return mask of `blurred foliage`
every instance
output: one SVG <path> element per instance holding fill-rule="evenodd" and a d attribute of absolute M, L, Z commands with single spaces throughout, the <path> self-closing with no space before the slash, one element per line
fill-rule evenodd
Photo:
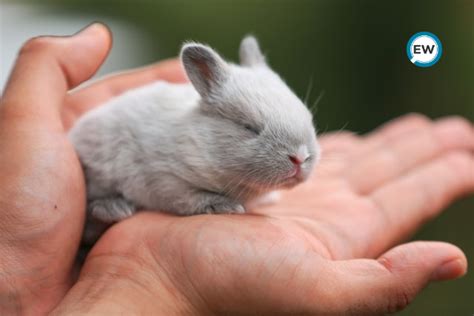
<path fill-rule="evenodd" d="M 414 1 L 275 0 L 127 0 L 42 0 L 41 4 L 49 4 L 48 10 L 57 10 L 58 14 L 88 14 L 92 17 L 105 15 L 127 21 L 145 31 L 153 43 L 153 49 L 144 63 L 176 55 L 182 42 L 190 39 L 209 43 L 226 57 L 236 60 L 239 41 L 247 33 L 255 34 L 274 69 L 282 75 L 299 96 L 304 97 L 311 83 L 312 90 L 309 104 L 324 90 L 324 97 L 318 105 L 316 119 L 321 132 L 344 128 L 363 133 L 394 117 L 409 112 L 421 112 L 433 118 L 446 115 L 461 115 L 473 121 L 474 114 L 474 0 Z M 463 279 L 432 285 L 418 297 L 402 315 L 473 315 L 474 272 Z M 474 262 L 474 211 L 474 199 L 470 198 L 450 207 L 443 215 L 427 225 L 415 238 L 449 241 L 459 245 L 466 253 L 470 262 Z M 430 68 L 419 68 L 411 64 L 406 55 L 405 47 L 410 36 L 419 31 L 430 31 L 439 37 L 443 45 L 443 56 L 437 64 Z"/>

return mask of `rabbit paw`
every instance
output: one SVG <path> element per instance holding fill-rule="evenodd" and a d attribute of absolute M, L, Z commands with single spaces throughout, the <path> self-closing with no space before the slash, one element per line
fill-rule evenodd
<path fill-rule="evenodd" d="M 192 198 L 186 202 L 191 203 L 190 207 L 193 211 L 192 214 L 228 214 L 235 213 L 240 214 L 245 213 L 245 209 L 242 204 L 234 200 L 224 196 L 218 194 L 210 193 L 201 193 L 196 195 Z"/>
<path fill-rule="evenodd" d="M 234 213 L 237 214 L 241 214 L 245 213 L 245 209 L 243 205 L 237 202 L 230 202 L 230 201 L 225 203 L 221 202 L 210 204 L 204 207 L 203 212 L 203 213 L 216 214 L 230 214 Z"/>
<path fill-rule="evenodd" d="M 91 201 L 88 205 L 88 209 L 89 213 L 93 218 L 105 223 L 111 223 L 119 221 L 129 217 L 135 213 L 136 211 L 135 205 L 121 197 L 117 197 L 113 198 L 109 198 L 99 199 Z"/>

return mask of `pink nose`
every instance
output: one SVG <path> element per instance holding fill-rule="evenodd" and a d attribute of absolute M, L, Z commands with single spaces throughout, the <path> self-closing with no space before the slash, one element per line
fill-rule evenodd
<path fill-rule="evenodd" d="M 295 165 L 298 166 L 302 165 L 309 157 L 310 156 L 308 152 L 307 147 L 303 145 L 304 146 L 300 146 L 295 154 L 292 154 L 288 156 L 290 161 Z"/>
<path fill-rule="evenodd" d="M 308 148 L 304 145 L 303 145 L 298 148 L 298 149 L 295 154 L 289 155 L 287 156 L 294 165 L 299 167 L 300 166 L 309 158 Z"/>
<path fill-rule="evenodd" d="M 304 161 L 301 160 L 301 158 L 296 156 L 291 155 L 290 154 L 289 159 L 293 164 L 298 166 L 302 164 Z"/>

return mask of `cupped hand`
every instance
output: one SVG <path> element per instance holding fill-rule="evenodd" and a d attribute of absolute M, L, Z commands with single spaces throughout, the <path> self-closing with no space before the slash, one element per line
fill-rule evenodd
<path fill-rule="evenodd" d="M 155 66 L 111 77 L 71 93 L 67 92 L 93 75 L 105 58 L 110 48 L 111 40 L 109 32 L 103 25 L 95 24 L 72 37 L 40 37 L 28 41 L 21 50 L 0 103 L 0 315 L 23 314 L 41 315 L 55 307 L 75 281 L 74 262 L 83 228 L 85 209 L 85 196 L 84 177 L 76 154 L 67 137 L 67 130 L 81 113 L 132 87 L 156 80 L 183 81 L 185 77 L 177 61 L 163 62 Z"/>
<path fill-rule="evenodd" d="M 103 314 L 292 314 L 378 314 L 402 308 L 430 281 L 450 279 L 464 275 L 467 261 L 459 248 L 444 243 L 418 242 L 399 245 L 425 221 L 435 216 L 454 199 L 474 191 L 474 131 L 471 123 L 456 117 L 435 121 L 412 115 L 394 121 L 366 136 L 338 133 L 321 137 L 324 157 L 313 178 L 306 183 L 284 194 L 280 202 L 244 215 L 207 215 L 179 217 L 153 212 L 143 212 L 112 227 L 101 239 L 88 256 L 76 283 L 72 279 L 72 265 L 83 224 L 84 202 L 84 185 L 78 161 L 63 131 L 83 112 L 130 88 L 160 78 L 183 81 L 179 66 L 172 62 L 150 69 L 109 78 L 67 95 L 66 91 L 89 77 L 102 61 L 109 48 L 109 34 L 100 26 L 95 26 L 73 38 L 45 38 L 31 42 L 23 50 L 2 101 L 0 127 L 2 189 L 0 202 L 2 231 L 0 243 L 2 278 L 0 306 L 9 312 L 18 307 L 29 313 L 49 311 L 66 295 L 54 312 L 58 314 L 90 313 Z"/>
<path fill-rule="evenodd" d="M 467 264 L 464 254 L 456 247 L 447 243 L 419 241 L 398 245 L 426 221 L 436 216 L 453 200 L 474 191 L 474 128 L 465 119 L 449 118 L 433 121 L 418 115 L 409 115 L 389 123 L 367 136 L 358 136 L 345 132 L 321 136 L 324 157 L 314 176 L 306 183 L 285 194 L 280 202 L 246 215 L 204 215 L 185 218 L 150 212 L 144 212 L 112 227 L 102 238 L 90 254 L 77 283 L 58 310 L 58 314 L 67 310 L 103 312 L 108 311 L 150 314 L 154 310 L 165 314 L 291 314 L 383 314 L 404 308 L 428 282 L 458 278 L 466 272 Z"/>
<path fill-rule="evenodd" d="M 112 227 L 102 238 L 89 255 L 78 282 L 55 312 L 111 312 L 181 314 L 360 314 L 380 314 L 404 308 L 428 282 L 458 278 L 466 272 L 467 264 L 464 254 L 455 246 L 439 242 L 413 242 L 399 245 L 426 221 L 436 216 L 452 201 L 474 191 L 474 130 L 471 123 L 461 118 L 447 118 L 434 121 L 412 114 L 396 120 L 363 137 L 344 132 L 321 136 L 323 159 L 314 176 L 306 183 L 284 194 L 282 200 L 272 206 L 262 207 L 246 215 L 210 215 L 179 217 L 153 212 L 144 212 Z"/>

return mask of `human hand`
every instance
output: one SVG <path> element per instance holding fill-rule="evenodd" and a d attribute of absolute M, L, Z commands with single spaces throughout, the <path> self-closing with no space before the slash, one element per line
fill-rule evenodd
<path fill-rule="evenodd" d="M 398 245 L 426 221 L 436 216 L 452 201 L 474 191 L 474 130 L 472 124 L 461 118 L 448 118 L 432 121 L 418 115 L 410 115 L 396 120 L 365 136 L 358 136 L 348 133 L 338 133 L 321 137 L 324 157 L 314 177 L 304 184 L 286 193 L 278 204 L 243 215 L 203 215 L 184 218 L 145 211 L 112 227 L 92 250 L 78 280 L 54 314 L 73 313 L 184 314 L 267 314 L 271 315 L 282 314 L 382 314 L 402 309 L 430 282 L 458 278 L 466 272 L 467 262 L 461 250 L 450 244 L 439 242 L 414 242 Z"/>
<path fill-rule="evenodd" d="M 74 262 L 83 228 L 85 209 L 85 190 L 82 170 L 74 150 L 67 138 L 66 131 L 80 114 L 129 88 L 155 80 L 184 81 L 185 77 L 177 60 L 165 62 L 133 72 L 113 76 L 71 93 L 66 92 L 93 75 L 105 58 L 111 46 L 110 34 L 104 26 L 95 24 L 73 37 L 41 37 L 29 41 L 22 49 L 0 104 L 0 309 L 0 315 L 23 314 L 39 315 L 48 312 L 58 304 L 75 281 Z"/>
<path fill-rule="evenodd" d="M 106 233 L 89 256 L 78 280 L 56 312 L 130 312 L 167 313 L 191 312 L 207 314 L 209 310 L 233 313 L 264 312 L 297 313 L 383 312 L 415 294 L 430 279 L 455 278 L 465 272 L 465 258 L 457 248 L 443 244 L 407 244 L 388 252 L 377 260 L 363 259 L 376 257 L 415 229 L 423 219 L 433 216 L 458 195 L 472 191 L 472 126 L 467 122 L 430 123 L 425 119 L 413 118 L 400 121 L 364 138 L 342 134 L 321 139 L 326 152 L 317 179 L 287 193 L 278 205 L 260 210 L 261 215 L 175 217 L 162 214 L 143 213 L 116 225 Z M 2 233 L 2 275 L 7 277 L 1 292 L 2 307 L 16 308 L 18 301 L 26 312 L 37 313 L 51 309 L 71 284 L 72 261 L 82 227 L 83 206 L 67 208 L 55 215 L 40 208 L 42 202 L 68 201 L 64 197 L 73 198 L 66 187 L 78 182 L 59 181 L 56 195 L 31 194 L 39 191 L 37 182 L 50 184 L 51 174 L 35 168 L 36 158 L 59 156 L 62 164 L 70 147 L 62 132 L 48 131 L 53 122 L 58 122 L 58 110 L 64 103 L 63 120 L 67 126 L 89 106 L 103 102 L 117 92 L 148 81 L 151 71 L 141 80 L 127 80 L 121 76 L 66 96 L 65 102 L 53 102 L 51 98 L 18 99 L 22 94 L 12 94 L 15 80 L 10 83 L 1 108 L 1 131 L 2 157 L 12 167 L 2 169 L 2 175 L 11 173 L 12 185 L 7 187 L 17 194 L 18 201 L 30 201 L 27 208 L 12 207 L 16 200 L 8 199 L 1 193 L 1 223 L 13 217 L 11 228 Z M 49 72 L 62 63 L 66 76 L 84 71 L 83 56 L 88 56 L 99 65 L 108 48 L 100 49 L 100 32 L 106 44 L 109 38 L 103 30 L 92 35 L 95 49 L 82 49 L 77 59 L 59 50 L 63 45 L 47 42 L 33 60 L 48 57 Z M 361 170 L 390 163 L 390 154 L 383 153 L 395 143 L 415 146 L 416 151 L 400 148 L 409 160 L 404 160 L 406 171 L 380 167 L 379 177 L 360 177 Z M 423 180 L 439 175 L 439 183 L 428 183 L 423 189 L 437 191 L 426 208 L 410 188 Z M 410 142 L 422 135 L 444 141 L 438 149 Z M 64 137 L 65 147 L 58 150 L 34 144 L 55 144 L 42 134 Z M 21 142 L 20 151 L 11 150 L 4 157 L 4 143 L 15 144 L 15 138 L 8 135 L 20 135 L 29 142 Z M 27 218 L 35 220 L 29 226 L 40 228 L 37 235 L 26 235 L 19 230 Z M 17 170 L 24 170 L 17 157 L 18 153 L 33 171 L 31 178 L 18 177 Z M 24 92 L 29 85 L 37 92 L 38 77 L 35 85 L 30 80 L 23 86 L 17 81 L 18 91 Z M 399 190 L 409 191 L 403 202 L 389 197 Z M 444 273 L 433 273 L 444 262 L 454 262 Z M 29 190 L 22 190 L 23 181 L 36 181 Z M 355 231 L 361 223 L 371 223 L 366 231 Z M 5 103 L 25 111 L 7 110 L 4 117 Z M 389 146 L 377 146 L 386 138 L 393 139 Z M 46 85 L 50 94 L 59 85 Z M 48 226 L 50 216 L 60 224 Z M 17 102 L 8 101 L 7 94 L 17 97 Z M 74 51 L 85 45 L 72 43 Z M 81 179 L 77 191 L 84 194 Z M 64 99 L 65 87 L 57 99 Z M 94 72 L 94 66 L 90 70 L 81 80 Z M 360 184 L 358 179 L 375 181 Z M 385 228 L 383 219 L 393 224 Z M 404 211 L 394 217 L 398 207 Z M 71 166 L 78 165 L 74 155 Z M 47 99 L 52 107 L 44 106 Z"/>

